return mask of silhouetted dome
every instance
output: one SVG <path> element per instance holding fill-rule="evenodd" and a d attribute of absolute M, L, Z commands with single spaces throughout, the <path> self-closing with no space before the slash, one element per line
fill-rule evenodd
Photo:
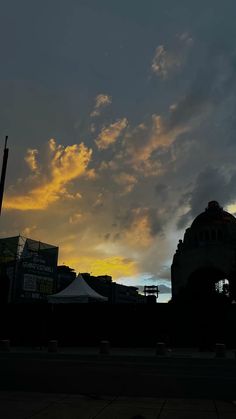
<path fill-rule="evenodd" d="M 215 224 L 227 224 L 232 223 L 236 224 L 236 218 L 231 214 L 223 210 L 223 209 L 219 204 L 217 201 L 211 201 L 208 203 L 208 207 L 204 210 L 206 211 L 202 213 L 197 216 L 192 223 L 191 227 L 200 227 L 204 225 Z"/>

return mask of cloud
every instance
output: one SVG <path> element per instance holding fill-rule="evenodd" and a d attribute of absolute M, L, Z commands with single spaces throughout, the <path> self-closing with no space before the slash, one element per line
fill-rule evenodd
<path fill-rule="evenodd" d="M 168 76 L 169 72 L 175 68 L 179 68 L 181 64 L 179 60 L 175 55 L 168 52 L 167 51 L 163 45 L 160 45 L 156 48 L 155 53 L 152 62 L 151 68 L 153 73 L 164 79 Z"/>
<path fill-rule="evenodd" d="M 25 157 L 25 160 L 28 166 L 32 172 L 37 173 L 39 172 L 39 169 L 37 160 L 38 150 L 36 149 L 29 149 L 28 148 L 27 153 Z"/>
<path fill-rule="evenodd" d="M 200 117 L 209 117 L 210 112 L 218 108 L 222 112 L 221 106 L 232 92 L 235 87 L 235 54 L 227 55 L 222 51 L 218 51 L 216 55 L 209 57 L 207 65 L 204 64 L 200 66 L 187 90 L 171 109 L 169 120 L 169 128 L 178 127 L 182 126 Z M 214 115 L 210 116 L 214 119 Z"/>
<path fill-rule="evenodd" d="M 91 117 L 95 117 L 100 116 L 102 109 L 106 107 L 112 103 L 112 97 L 105 94 L 100 94 L 96 97 L 95 101 L 95 105 L 94 109 L 90 115 Z"/>
<path fill-rule="evenodd" d="M 128 254 L 138 272 L 148 272 L 162 278 L 169 277 L 170 272 L 161 272 L 161 266 L 169 264 L 179 239 L 179 233 L 175 229 L 178 218 L 184 212 L 186 216 L 184 223 L 191 221 L 198 213 L 203 211 L 210 199 L 210 191 L 215 192 L 219 183 L 222 197 L 224 189 L 233 187 L 232 175 L 222 169 L 226 166 L 225 155 L 227 137 L 222 126 L 221 135 L 215 127 L 215 123 L 221 124 L 230 107 L 225 107 L 225 95 L 230 96 L 230 90 L 233 86 L 232 67 L 225 58 L 220 59 L 213 57 L 207 68 L 199 64 L 185 91 L 171 99 L 172 106 L 166 106 L 143 117 L 133 127 L 129 123 L 121 133 L 119 141 L 115 140 L 116 147 L 110 147 L 105 140 L 102 149 L 110 149 L 104 153 L 95 153 L 94 162 L 96 169 L 94 182 L 88 187 L 86 183 L 80 191 L 83 196 L 83 208 L 79 208 L 82 214 L 89 214 L 85 224 L 79 221 L 79 233 L 68 253 L 65 260 L 81 271 L 85 270 L 100 273 L 111 273 L 114 277 L 125 276 L 126 266 L 118 269 L 120 258 L 125 259 Z M 217 173 L 206 169 L 209 159 L 209 152 L 216 165 L 221 166 Z M 225 203 L 234 203 L 233 188 L 225 199 Z M 204 177 L 209 179 L 208 187 L 203 191 Z M 75 214 L 79 209 L 74 208 L 67 220 Z M 131 268 L 126 276 L 133 277 L 134 273 Z M 109 259 L 109 265 L 100 262 Z M 101 133 L 109 127 L 105 125 Z M 97 261 L 94 270 L 93 261 Z M 110 261 L 116 260 L 116 265 Z M 71 223 L 70 228 L 76 227 Z"/>
<path fill-rule="evenodd" d="M 187 154 L 191 153 L 192 147 L 200 147 L 195 144 L 194 136 L 201 135 L 202 127 L 209 130 L 209 121 L 212 120 L 211 132 L 216 125 L 220 126 L 216 119 L 224 120 L 234 105 L 229 100 L 235 89 L 235 54 L 227 55 L 222 51 L 217 50 L 217 54 L 212 54 L 207 66 L 200 65 L 194 75 L 185 92 L 170 106 L 168 112 L 157 114 L 155 113 L 136 127 L 132 129 L 127 130 L 123 144 L 123 148 L 120 161 L 125 161 L 137 172 L 142 173 L 145 177 L 156 176 L 161 176 L 168 171 L 174 165 L 175 159 L 178 167 L 183 166 L 184 160 Z M 211 136 L 208 132 L 209 140 L 204 138 L 199 139 L 202 149 L 207 149 Z M 222 138 L 217 148 L 221 148 Z M 183 38 L 187 40 L 187 35 L 182 35 Z M 193 161 L 195 156 L 189 156 Z M 221 133 L 225 138 L 225 133 Z M 181 144 L 184 138 L 184 142 L 181 146 Z"/>
<path fill-rule="evenodd" d="M 123 229 L 123 234 L 124 242 L 128 243 L 130 247 L 137 248 L 148 248 L 153 242 L 154 237 L 162 232 L 162 227 L 164 223 L 165 215 L 161 211 L 156 208 L 142 207 L 137 208 L 133 208 L 126 214 L 126 218 L 124 217 L 119 221 Z"/>
<path fill-rule="evenodd" d="M 78 162 L 82 167 L 82 172 L 68 180 L 67 172 L 73 171 L 74 161 L 67 170 L 62 163 L 64 181 L 55 190 L 53 160 L 60 162 L 64 147 L 60 148 L 54 139 L 50 141 L 47 159 L 42 158 L 41 153 L 28 153 L 28 164 L 33 174 L 15 186 L 15 193 L 9 187 L 7 200 L 11 199 L 12 207 L 22 205 L 15 198 L 20 198 L 24 203 L 24 208 L 47 208 L 47 211 L 18 212 L 17 217 L 14 212 L 5 212 L 10 232 L 17 232 L 38 225 L 37 232 L 39 238 L 60 245 L 61 261 L 73 266 L 78 271 L 88 271 L 97 274 L 110 273 L 115 279 L 121 276 L 134 277 L 134 272 L 148 272 L 150 277 L 169 278 L 170 271 L 161 273 L 160 267 L 169 263 L 177 245 L 180 233 L 174 231 L 179 216 L 184 212 L 183 227 L 205 208 L 209 200 L 214 199 L 218 188 L 220 205 L 234 204 L 233 172 L 228 172 L 228 161 L 234 164 L 235 146 L 234 132 L 231 128 L 234 122 L 235 102 L 225 102 L 230 95 L 235 97 L 234 80 L 234 55 L 219 53 L 206 57 L 194 49 L 183 77 L 180 73 L 185 61 L 185 44 L 193 44 L 188 34 L 181 34 L 176 42 L 182 45 L 181 55 L 174 48 L 164 44 L 160 54 L 163 64 L 155 75 L 165 80 L 178 71 L 178 82 L 164 84 L 153 78 L 151 83 L 142 85 L 141 75 L 135 82 L 135 92 L 131 92 L 129 101 L 118 97 L 118 104 L 125 104 L 125 111 L 120 109 L 110 125 L 106 120 L 101 121 L 100 129 L 95 118 L 110 103 L 98 95 L 95 102 L 93 119 L 88 118 L 82 130 L 70 131 L 68 138 L 79 135 L 90 144 L 95 138 L 98 149 L 106 152 L 94 151 L 91 169 L 86 161 L 81 163 L 81 152 Z M 206 170 L 210 158 L 218 169 Z M 34 139 L 30 149 L 36 151 L 38 140 Z M 91 160 L 89 149 L 85 145 L 87 160 Z M 80 112 L 88 107 L 86 100 L 81 106 Z M 64 135 L 61 129 L 55 124 L 59 136 Z M 126 118 L 120 119 L 119 115 L 127 115 L 129 125 Z M 41 170 L 40 178 L 36 176 L 37 170 Z M 159 90 L 148 90 L 155 85 Z M 123 95 L 122 89 L 118 86 L 119 94 Z M 49 184 L 52 191 L 48 199 Z M 68 240 L 66 244 L 62 242 L 67 235 Z"/>
<path fill-rule="evenodd" d="M 170 267 L 168 266 L 162 266 L 158 273 L 158 277 L 165 280 L 169 281 L 171 280 L 171 276 Z"/>
<path fill-rule="evenodd" d="M 33 185 L 27 193 L 23 194 L 19 194 L 17 193 L 12 195 L 8 194 L 4 202 L 4 207 L 7 209 L 12 209 L 25 211 L 30 210 L 44 210 L 51 204 L 57 201 L 60 197 L 67 196 L 66 186 L 70 182 L 85 174 L 92 154 L 92 150 L 87 148 L 83 143 L 65 147 L 65 148 L 60 145 L 57 145 L 55 140 L 51 139 L 49 142 L 50 159 L 48 165 L 48 173 L 41 175 L 37 185 Z"/>
<path fill-rule="evenodd" d="M 73 214 L 69 217 L 69 223 L 73 225 L 77 224 L 81 222 L 83 217 L 82 213 L 78 212 L 77 212 Z"/>
<path fill-rule="evenodd" d="M 186 45 L 191 46 L 192 46 L 193 42 L 194 42 L 192 37 L 191 36 L 188 32 L 184 32 L 178 35 L 177 36 L 178 39 Z"/>
<path fill-rule="evenodd" d="M 122 160 L 126 159 L 135 171 L 140 172 L 146 177 L 153 176 L 160 176 L 166 168 L 162 162 L 162 157 L 164 153 L 168 152 L 172 145 L 180 135 L 188 132 L 191 128 L 190 122 L 183 124 L 176 124 L 171 126 L 170 121 L 172 111 L 164 117 L 160 115 L 153 114 L 150 121 L 147 121 L 146 124 L 140 124 L 135 128 L 127 133 L 125 137 L 123 155 L 121 156 Z M 159 151 L 159 155 L 154 154 Z"/>
<path fill-rule="evenodd" d="M 79 255 L 79 257 L 73 256 L 72 257 L 68 255 L 65 259 L 66 259 L 67 263 L 79 272 L 89 272 L 94 275 L 110 275 L 114 279 L 124 276 L 133 276 L 137 274 L 138 268 L 136 263 L 133 259 L 123 257 L 118 255 L 109 257 L 96 259 L 96 256 L 93 255 L 89 256 L 83 255 Z M 61 260 L 63 260 L 63 248 L 62 253 Z M 70 252 L 73 251 L 73 246 Z"/>
<path fill-rule="evenodd" d="M 191 36 L 186 32 L 176 36 L 175 39 L 174 45 L 171 49 L 167 49 L 164 45 L 160 45 L 156 48 L 152 62 L 151 67 L 152 73 L 158 76 L 162 79 L 166 79 L 172 73 L 179 70 L 183 65 L 185 61 L 187 52 L 189 48 L 193 45 L 193 40 Z"/>
<path fill-rule="evenodd" d="M 97 147 L 101 150 L 107 149 L 110 145 L 114 144 L 128 124 L 128 120 L 125 118 L 121 119 L 120 119 L 106 127 L 103 127 L 98 137 L 95 141 Z"/>
<path fill-rule="evenodd" d="M 96 275 L 104 275 L 104 273 L 110 275 L 114 278 L 118 278 L 122 276 L 128 276 L 135 275 L 137 272 L 137 266 L 134 260 L 120 256 L 113 256 L 115 257 L 111 257 L 99 260 L 94 260 L 91 265 L 92 272 Z"/>
<path fill-rule="evenodd" d="M 122 172 L 114 176 L 114 179 L 116 183 L 122 187 L 122 193 L 125 194 L 130 193 L 133 189 L 135 185 L 137 182 L 137 178 L 133 175 L 132 175 L 128 173 Z"/>
<path fill-rule="evenodd" d="M 231 204 L 231 209 L 233 211 L 236 193 L 236 171 L 228 175 L 221 170 L 208 166 L 198 175 L 191 191 L 185 195 L 185 204 L 190 209 L 181 216 L 178 222 L 178 228 L 183 228 L 190 222 L 200 213 L 206 208 L 209 201 L 214 200 L 218 201 L 221 206 L 227 206 Z"/>
<path fill-rule="evenodd" d="M 151 231 L 150 222 L 147 211 L 144 209 L 136 209 L 132 211 L 133 213 L 133 220 L 129 228 L 125 232 L 125 239 L 128 243 L 129 245 L 133 247 L 144 248 L 150 246 L 152 242 L 152 238 Z"/>
<path fill-rule="evenodd" d="M 32 225 L 34 226 L 26 227 L 22 230 L 22 235 L 26 237 L 32 237 L 32 234 L 37 230 L 37 226 L 36 225 Z"/>

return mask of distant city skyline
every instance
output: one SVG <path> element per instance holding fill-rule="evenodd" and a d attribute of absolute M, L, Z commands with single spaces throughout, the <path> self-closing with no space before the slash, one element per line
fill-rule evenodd
<path fill-rule="evenodd" d="M 77 271 L 111 275 L 115 281 L 129 285 L 143 285 L 151 281 L 170 286 L 170 265 L 179 240 L 196 215 L 203 211 L 210 200 L 216 200 L 231 213 L 236 212 L 235 164 L 236 52 L 234 40 L 236 34 L 235 21 L 236 5 L 234 1 L 207 0 L 202 3 L 155 0 L 141 1 L 125 0 L 51 1 L 45 5 L 13 0 L 2 3 L 0 21 L 0 44 L 2 60 L 0 71 L 0 137 L 3 150 L 5 135 L 9 135 L 10 156 L 6 182 L 6 190 L 0 226 L 0 237 L 7 237 L 20 234 L 60 246 L 60 263 L 65 263 Z"/>

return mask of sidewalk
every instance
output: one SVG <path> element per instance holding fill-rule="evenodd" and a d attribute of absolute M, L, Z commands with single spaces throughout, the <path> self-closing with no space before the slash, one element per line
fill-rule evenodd
<path fill-rule="evenodd" d="M 99 397 L 95 395 L 80 395 L 52 394 L 21 392 L 8 392 L 0 391 L 0 418 L 5 419 L 93 419 L 166 419 L 236 419 L 236 407 L 234 403 L 215 400 L 195 399 L 179 399 L 139 398 L 129 398 L 116 396 L 112 397 Z"/>

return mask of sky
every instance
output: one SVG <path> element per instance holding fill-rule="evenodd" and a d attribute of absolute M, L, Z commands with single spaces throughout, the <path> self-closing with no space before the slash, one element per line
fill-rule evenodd
<path fill-rule="evenodd" d="M 90 272 L 94 275 L 109 274 L 117 281 L 132 285 L 160 283 L 170 287 L 170 265 L 178 242 L 196 215 L 205 210 L 209 200 L 218 200 L 222 206 L 234 213 L 236 209 L 235 129 L 236 125 L 236 28 L 235 24 L 236 4 L 234 0 L 177 1 L 171 0 L 55 0 L 37 2 L 30 0 L 2 0 L 0 19 L 0 136 L 3 146 L 5 134 L 9 136 L 10 153 L 3 212 L 0 225 L 0 236 L 7 237 L 19 234 L 60 246 L 60 262 L 71 266 L 78 272 Z"/>

